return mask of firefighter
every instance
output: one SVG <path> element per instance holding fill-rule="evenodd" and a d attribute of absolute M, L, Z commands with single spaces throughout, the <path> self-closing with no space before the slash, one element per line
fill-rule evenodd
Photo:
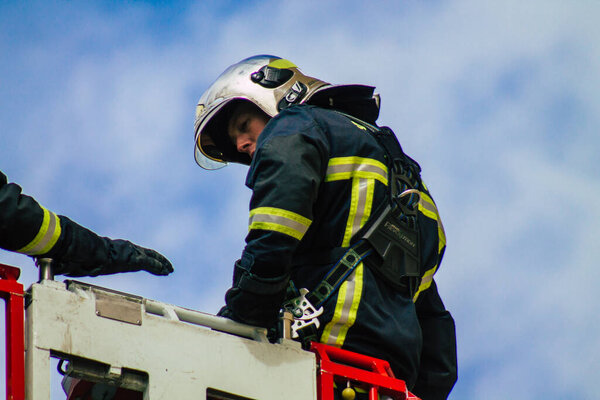
<path fill-rule="evenodd" d="M 65 217 L 48 210 L 39 204 L 31 197 L 21 193 L 21 187 L 14 183 L 8 183 L 6 176 L 0 171 L 0 247 L 6 250 L 13 251 L 39 258 L 52 258 L 53 273 L 72 277 L 93 276 L 145 270 L 155 275 L 167 275 L 173 271 L 171 264 L 165 257 L 153 250 L 144 248 L 125 240 L 114 240 L 100 236 Z"/>
<path fill-rule="evenodd" d="M 204 169 L 217 169 L 231 162 L 250 165 L 245 184 L 252 190 L 246 246 L 234 267 L 233 284 L 225 296 L 226 304 L 218 314 L 240 322 L 267 327 L 275 324 L 290 287 L 304 288 L 323 305 L 316 322 L 311 324 L 315 340 L 390 361 L 395 376 L 405 380 L 414 393 L 425 399 L 445 399 L 455 383 L 457 374 L 454 321 L 440 299 L 433 276 L 439 267 L 445 247 L 445 235 L 436 206 L 420 177 L 418 164 L 402 153 L 398 143 L 393 149 L 379 141 L 386 131 L 375 124 L 379 111 L 379 99 L 373 87 L 358 85 L 332 85 L 304 74 L 290 61 L 272 56 L 255 56 L 230 66 L 201 97 L 196 109 L 195 132 L 195 159 Z M 402 159 L 405 166 L 403 194 L 407 213 L 394 215 L 414 222 L 404 239 L 417 250 L 413 258 L 393 259 L 371 247 L 367 232 L 378 232 L 393 190 L 392 171 L 396 171 L 395 158 Z"/>

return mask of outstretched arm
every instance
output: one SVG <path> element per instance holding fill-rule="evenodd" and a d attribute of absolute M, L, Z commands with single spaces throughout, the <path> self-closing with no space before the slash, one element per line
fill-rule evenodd
<path fill-rule="evenodd" d="M 0 171 L 0 248 L 21 253 L 36 257 L 46 257 L 54 259 L 54 273 L 70 276 L 93 276 L 123 272 L 145 270 L 156 275 L 166 275 L 173 271 L 171 264 L 165 257 L 155 251 L 141 247 L 124 240 L 114 240 L 100 236 L 63 216 L 57 215 L 43 207 L 33 198 L 21 193 L 21 187 L 14 183 L 8 183 L 6 176 Z"/>

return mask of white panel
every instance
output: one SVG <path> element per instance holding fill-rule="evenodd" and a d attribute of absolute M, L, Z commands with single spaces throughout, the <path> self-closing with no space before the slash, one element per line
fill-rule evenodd
<path fill-rule="evenodd" d="M 208 387 L 250 398 L 265 400 L 297 399 L 305 400 L 316 399 L 316 368 L 314 355 L 301 349 L 296 342 L 287 341 L 283 344 L 264 343 L 264 330 L 238 324 L 226 319 L 144 299 L 141 325 L 96 316 L 95 291 L 78 289 L 66 290 L 63 283 L 46 281 L 30 288 L 32 302 L 27 311 L 27 337 L 29 350 L 27 354 L 27 399 L 49 399 L 49 390 L 43 382 L 49 380 L 48 354 L 50 350 L 94 360 L 110 365 L 113 369 L 126 368 L 148 372 L 149 381 L 145 399 L 204 399 Z M 234 331 L 263 340 L 254 340 L 214 330 L 210 327 L 222 330 Z M 209 328 L 178 320 L 185 319 L 210 326 Z M 155 314 L 159 309 L 166 317 L 148 313 L 149 308 Z"/>

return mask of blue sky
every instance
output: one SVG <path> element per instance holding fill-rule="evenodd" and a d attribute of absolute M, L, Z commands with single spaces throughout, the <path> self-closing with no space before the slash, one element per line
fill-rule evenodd
<path fill-rule="evenodd" d="M 332 1 L 278 2 L 108 2 L 3 2 L 0 6 L 0 154 L 1 170 L 46 206 L 108 237 L 126 238 L 166 254 L 177 271 L 165 279 L 141 273 L 87 279 L 88 282 L 203 311 L 217 312 L 230 281 L 232 265 L 243 249 L 250 192 L 243 185 L 246 168 L 234 165 L 213 173 L 201 170 L 193 160 L 193 123 L 195 104 L 202 93 L 225 67 L 253 54 L 275 54 L 293 61 L 306 73 L 333 83 L 361 83 L 375 85 L 383 100 L 379 124 L 392 126 L 407 151 L 423 165 L 423 175 L 438 204 L 448 236 L 448 250 L 437 279 L 444 302 L 456 318 L 459 350 L 459 380 L 450 399 L 561 398 L 594 399 L 600 397 L 597 385 L 600 349 L 598 309 L 600 276 L 595 264 L 600 255 L 595 239 L 600 236 L 600 151 L 600 87 L 599 2 L 591 1 L 480 2 L 467 0 L 442 2 Z M 0 262 L 22 267 L 25 286 L 35 282 L 37 273 L 30 258 L 0 251 Z"/>

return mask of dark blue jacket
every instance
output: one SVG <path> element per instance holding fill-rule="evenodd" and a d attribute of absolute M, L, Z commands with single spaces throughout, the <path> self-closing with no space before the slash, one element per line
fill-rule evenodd
<path fill-rule="evenodd" d="M 332 266 L 333 260 L 318 261 L 306 255 L 326 253 L 352 244 L 356 234 L 388 198 L 388 169 L 382 148 L 364 126 L 337 112 L 312 106 L 300 105 L 284 110 L 269 122 L 259 137 L 245 185 L 254 191 L 250 203 L 249 231 L 241 260 L 236 264 L 233 286 L 226 295 L 227 306 L 234 319 L 256 325 L 271 326 L 277 317 L 290 278 L 298 288 L 314 289 Z M 397 376 L 405 380 L 418 394 L 437 386 L 426 398 L 446 398 L 456 379 L 456 352 L 453 320 L 441 302 L 432 276 L 439 267 L 445 246 L 445 235 L 436 207 L 427 190 L 423 186 L 419 204 L 423 261 L 421 268 L 422 282 L 414 298 L 391 287 L 364 263 L 360 264 L 339 289 L 325 304 L 319 334 L 322 342 L 388 360 Z"/>
<path fill-rule="evenodd" d="M 59 216 L 41 206 L 32 197 L 21 194 L 21 187 L 14 183 L 8 183 L 6 176 L 0 171 L 0 248 L 35 256 L 47 254 L 56 248 L 60 246 L 60 239 L 63 233 L 64 223 Z"/>

